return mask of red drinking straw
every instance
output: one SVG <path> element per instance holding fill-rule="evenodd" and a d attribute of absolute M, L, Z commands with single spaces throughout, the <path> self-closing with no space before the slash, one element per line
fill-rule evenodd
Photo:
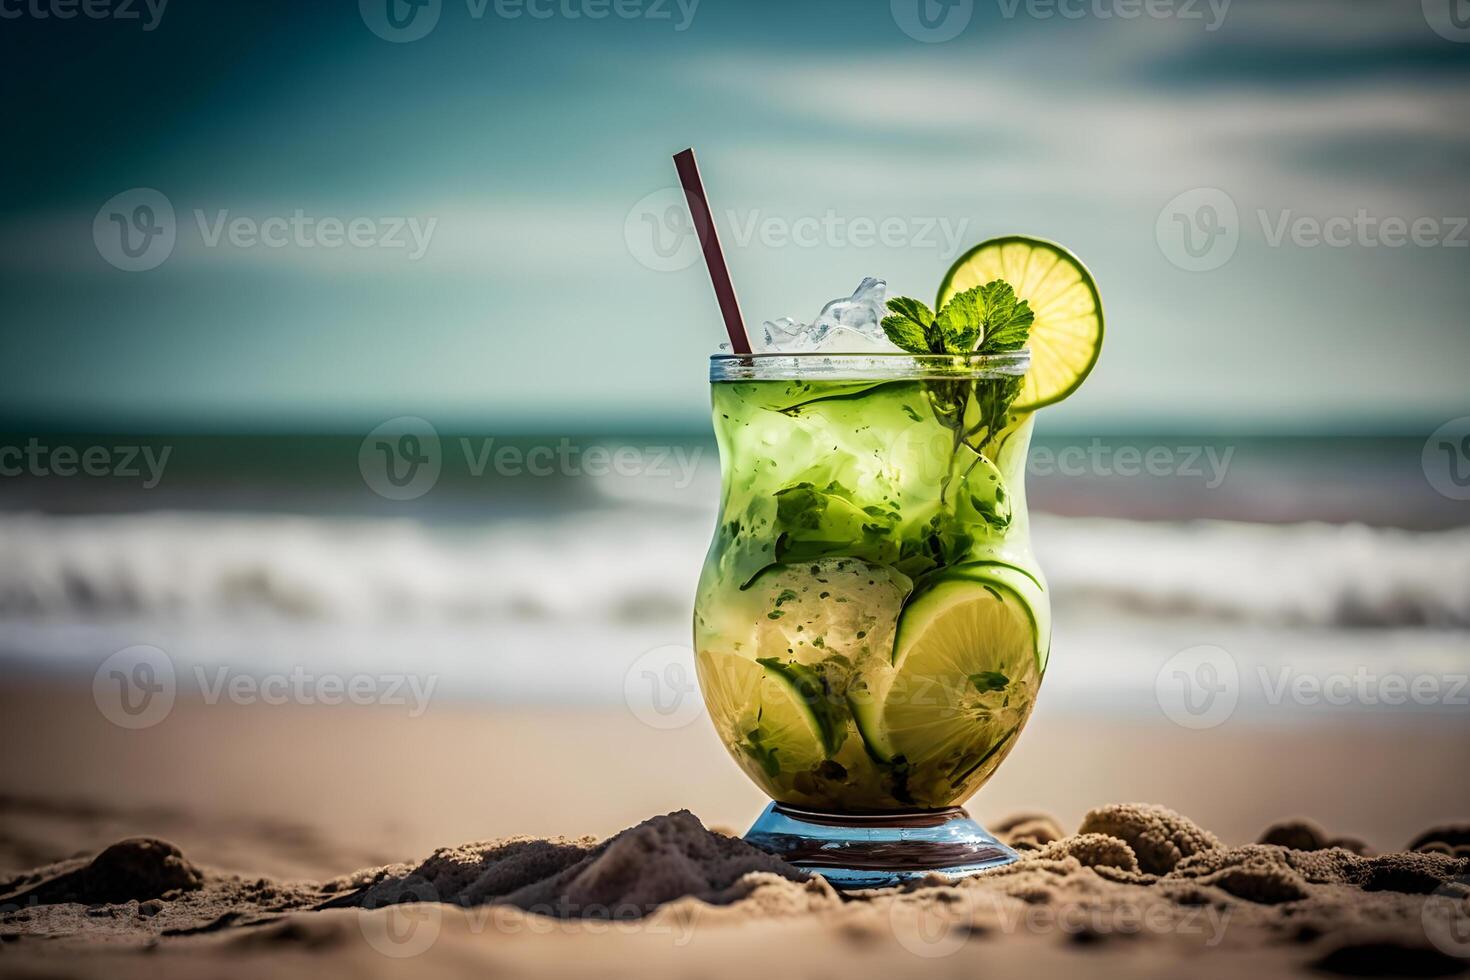
<path fill-rule="evenodd" d="M 674 155 L 674 160 L 694 224 L 700 240 L 706 265 L 716 294 L 730 339 L 732 351 L 737 354 L 750 354 L 751 350 L 733 284 L 724 258 L 692 148 Z"/>

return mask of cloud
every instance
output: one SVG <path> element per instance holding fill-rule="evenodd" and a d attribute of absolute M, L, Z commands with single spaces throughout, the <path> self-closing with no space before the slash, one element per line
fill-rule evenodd
<path fill-rule="evenodd" d="M 1130 22 L 1138 35 L 1123 53 L 1110 43 L 1103 57 L 1087 51 L 1087 36 L 1029 31 L 1017 41 L 993 48 L 894 53 L 865 59 L 843 54 L 788 60 L 759 56 L 720 59 L 683 68 L 721 97 L 759 98 L 798 135 L 739 146 L 737 170 L 782 182 L 782 174 L 820 175 L 824 193 L 856 193 L 879 186 L 912 196 L 954 195 L 972 201 L 980 189 L 1125 201 L 1203 185 L 1222 187 L 1264 207 L 1293 205 L 1335 213 L 1363 207 L 1391 213 L 1443 213 L 1462 202 L 1455 170 L 1470 159 L 1470 138 L 1462 121 L 1470 115 L 1470 78 L 1431 84 L 1420 78 L 1372 77 L 1358 83 L 1270 88 L 1242 85 L 1178 87 L 1147 83 L 1131 71 L 1098 72 L 1097 57 L 1135 67 L 1189 49 L 1194 40 L 1162 26 Z M 1342 145 L 1373 150 L 1381 165 L 1370 169 L 1315 166 Z M 1427 181 L 1422 163 L 1410 165 L 1417 146 L 1449 161 L 1438 181 Z M 1071 45 L 1086 65 L 1087 80 L 1037 67 L 1070 60 L 1063 49 Z M 1331 42 L 1351 51 L 1356 35 L 1339 30 Z M 1252 33 L 1276 22 L 1253 13 Z M 1312 20 L 1286 17 L 1300 31 Z"/>

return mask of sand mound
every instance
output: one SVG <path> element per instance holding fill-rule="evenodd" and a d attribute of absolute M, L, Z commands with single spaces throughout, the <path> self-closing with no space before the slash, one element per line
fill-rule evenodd
<path fill-rule="evenodd" d="M 1167 874 L 1184 858 L 1206 851 L 1220 849 L 1223 845 L 1214 835 L 1202 829 L 1186 818 L 1164 807 L 1147 804 L 1117 804 L 1091 810 L 1084 818 L 1078 834 L 1099 833 L 1123 840 L 1133 851 L 1141 870 L 1150 874 Z"/>
<path fill-rule="evenodd" d="M 1052 842 L 1033 855 L 1039 860 L 1052 860 L 1075 858 L 1081 866 L 1097 869 L 1106 867 L 1132 873 L 1140 872 L 1138 861 L 1134 852 L 1126 842 L 1116 837 L 1098 833 L 1085 833 Z"/>
<path fill-rule="evenodd" d="M 1411 842 L 1406 849 L 1410 851 L 1421 851 L 1446 854 L 1457 857 L 1470 857 L 1470 824 L 1460 824 L 1433 828 L 1422 833 Z"/>
<path fill-rule="evenodd" d="M 409 901 L 437 901 L 466 906 L 495 902 L 559 917 L 630 918 L 647 914 L 661 905 L 685 897 L 713 904 L 728 904 L 746 897 L 751 891 L 739 884 L 744 876 L 760 872 L 798 883 L 808 877 L 784 862 L 733 837 L 708 831 L 688 810 L 652 818 L 600 844 L 592 840 L 552 841 L 522 839 L 441 850 L 415 869 L 386 869 L 365 888 L 329 902 L 325 907 L 377 907 Z"/>
<path fill-rule="evenodd" d="M 42 905 L 63 903 L 112 904 L 163 898 L 171 893 L 198 890 L 203 884 L 203 875 L 173 844 L 152 838 L 130 838 L 112 844 L 87 863 L 69 862 L 46 869 L 27 877 L 38 882 L 32 887 L 4 897 L 5 903 Z"/>
<path fill-rule="evenodd" d="M 1043 847 L 1064 837 L 1065 833 L 1057 822 L 1048 815 L 1028 813 L 1014 816 L 1001 822 L 990 828 L 997 838 L 1014 849 L 1021 850 Z"/>
<path fill-rule="evenodd" d="M 1355 838 L 1343 837 L 1330 837 L 1317 823 L 1301 819 L 1280 822 L 1272 825 L 1261 836 L 1257 843 L 1281 846 L 1296 850 L 1312 851 L 1339 848 L 1361 855 L 1369 854 L 1369 849 L 1364 842 Z"/>

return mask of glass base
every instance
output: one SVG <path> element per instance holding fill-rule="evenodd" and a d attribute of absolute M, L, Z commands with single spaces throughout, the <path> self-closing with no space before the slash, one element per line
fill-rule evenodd
<path fill-rule="evenodd" d="M 772 802 L 747 832 L 743 840 L 811 873 L 821 875 L 837 888 L 873 888 L 893 886 L 935 873 L 957 879 L 1017 861 L 1017 854 L 990 835 L 960 807 L 863 815 L 837 814 L 805 810 Z"/>

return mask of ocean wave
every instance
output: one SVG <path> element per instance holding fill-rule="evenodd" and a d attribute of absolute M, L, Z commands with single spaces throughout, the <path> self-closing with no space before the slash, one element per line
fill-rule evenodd
<path fill-rule="evenodd" d="M 1470 526 L 1431 533 L 1349 524 L 1306 523 L 1273 525 L 1215 521 L 1164 523 L 1052 518 L 1037 522 L 1037 552 L 1058 600 L 1110 606 L 1147 613 L 1258 621 L 1282 626 L 1470 628 Z"/>
<path fill-rule="evenodd" d="M 449 527 L 406 520 L 349 520 L 233 514 L 169 513 L 117 516 L 0 515 L 0 615 L 15 618 L 99 618 L 124 615 L 186 619 L 251 616 L 330 621 L 559 621 L 631 623 L 686 621 L 714 516 L 641 507 L 581 512 L 554 520 Z M 1328 524 L 1263 525 L 1222 522 L 1159 523 L 1036 516 L 1034 538 L 1058 610 L 1085 605 L 1124 612 L 1326 627 L 1470 627 L 1470 527 L 1432 533 Z"/>

